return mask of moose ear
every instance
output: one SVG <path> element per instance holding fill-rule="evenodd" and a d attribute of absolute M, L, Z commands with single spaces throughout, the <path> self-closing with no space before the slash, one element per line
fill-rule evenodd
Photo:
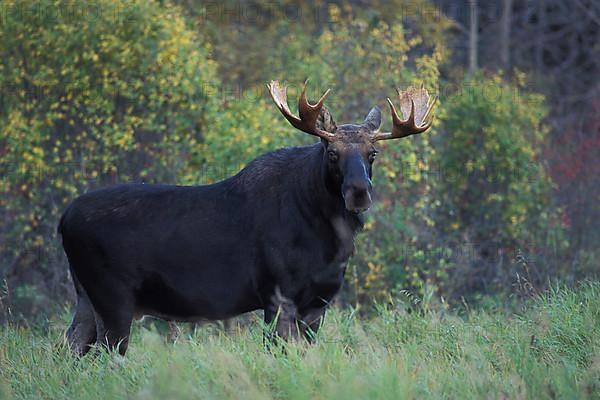
<path fill-rule="evenodd" d="M 322 107 L 316 121 L 316 127 L 327 132 L 333 133 L 337 130 L 337 126 L 330 113 L 326 107 Z"/>
<path fill-rule="evenodd" d="M 372 132 L 379 130 L 381 123 L 381 112 L 378 106 L 374 106 L 370 111 L 363 122 L 362 125 L 368 129 Z"/>

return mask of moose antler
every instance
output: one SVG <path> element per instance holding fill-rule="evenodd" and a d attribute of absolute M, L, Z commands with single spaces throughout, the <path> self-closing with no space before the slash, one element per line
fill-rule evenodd
<path fill-rule="evenodd" d="M 284 116 L 295 128 L 329 141 L 335 137 L 335 134 L 317 128 L 316 124 L 325 99 L 331 93 L 329 88 L 316 104 L 311 104 L 307 101 L 305 92 L 308 80 L 304 84 L 298 102 L 298 106 L 299 118 L 291 112 L 287 103 L 287 84 L 281 86 L 278 81 L 271 81 L 267 86 L 273 100 L 280 111 Z"/>
<path fill-rule="evenodd" d="M 430 98 L 428 91 L 424 87 L 418 88 L 411 86 L 405 91 L 397 90 L 400 100 L 400 109 L 403 116 L 409 115 L 406 120 L 402 120 L 399 116 L 393 103 L 389 98 L 387 100 L 389 104 L 393 122 L 393 127 L 391 132 L 383 133 L 377 133 L 372 137 L 372 141 L 386 140 L 400 138 L 424 132 L 430 128 L 434 119 L 430 115 L 438 97 Z"/>

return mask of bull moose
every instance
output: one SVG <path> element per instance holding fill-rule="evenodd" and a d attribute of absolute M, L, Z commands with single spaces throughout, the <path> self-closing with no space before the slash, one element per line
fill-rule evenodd
<path fill-rule="evenodd" d="M 372 204 L 372 167 L 377 151 L 374 145 L 376 141 L 401 138 L 428 130 L 432 122 L 431 112 L 435 102 L 423 87 L 398 92 L 403 120 L 388 97 L 394 127 L 387 133 L 380 133 L 381 113 L 376 105 L 362 123 L 337 125 L 323 105 L 329 89 L 315 105 L 306 101 L 306 82 L 298 100 L 298 117 L 290 111 L 287 101 L 287 87 L 273 80 L 266 86 L 279 111 L 297 129 L 321 139 L 312 145 L 279 149 L 256 158 L 234 176 L 214 184 L 199 186 L 124 184 L 88 192 L 75 199 L 62 215 L 58 226 L 78 299 L 72 322 L 65 335 L 74 354 L 84 355 L 94 343 L 126 353 L 132 318 L 151 315 L 171 321 L 218 320 L 260 309 L 264 310 L 264 321 L 274 327 L 273 335 L 286 339 L 302 336 L 310 338 L 318 329 L 328 305 L 342 285 L 347 261 L 354 251 L 354 235 L 362 226 L 362 215 Z"/>

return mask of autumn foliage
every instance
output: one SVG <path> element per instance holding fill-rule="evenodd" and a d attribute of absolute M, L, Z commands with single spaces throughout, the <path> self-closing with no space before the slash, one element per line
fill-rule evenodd
<path fill-rule="evenodd" d="M 339 302 L 360 307 L 401 295 L 407 289 L 421 294 L 434 293 L 451 301 L 511 290 L 518 276 L 539 287 L 568 273 L 555 266 L 570 244 L 565 231 L 577 216 L 580 201 L 599 201 L 592 198 L 575 199 L 564 210 L 551 199 L 557 184 L 577 188 L 588 183 L 572 180 L 598 161 L 599 135 L 592 136 L 556 159 L 549 175 L 542 144 L 549 133 L 543 119 L 549 114 L 544 98 L 523 88 L 527 75 L 519 74 L 508 80 L 497 74 L 479 74 L 463 81 L 443 77 L 450 51 L 444 39 L 446 25 L 393 17 L 389 12 L 367 12 L 359 7 L 326 4 L 317 10 L 328 17 L 300 22 L 283 18 L 254 23 L 208 18 L 202 1 L 185 8 L 158 1 L 141 2 L 115 10 L 112 0 L 98 0 L 95 5 L 110 12 L 83 15 L 79 9 L 52 19 L 42 13 L 5 12 L 0 29 L 0 81 L 3 90 L 0 100 L 0 216 L 5 222 L 0 229 L 0 276 L 5 282 L 2 298 L 15 312 L 36 313 L 64 303 L 71 295 L 67 268 L 55 230 L 60 213 L 71 199 L 91 188 L 125 182 L 209 184 L 234 174 L 255 156 L 278 147 L 310 143 L 312 139 L 291 129 L 268 100 L 264 84 L 271 79 L 291 81 L 290 98 L 297 96 L 300 83 L 311 77 L 311 99 L 331 86 L 334 92 L 327 104 L 337 123 L 360 122 L 373 105 L 385 106 L 385 97 L 393 97 L 395 88 L 420 83 L 441 97 L 431 133 L 383 144 L 375 168 L 376 205 L 370 212 L 347 273 L 347 284 Z M 73 2 L 25 1 L 25 7 L 73 7 Z M 389 113 L 384 112 L 384 130 L 391 124 Z M 590 130 L 599 132 L 598 121 L 590 123 Z M 598 177 L 590 173 L 587 177 L 591 185 Z M 300 6 L 313 7 L 311 2 L 300 2 Z"/>

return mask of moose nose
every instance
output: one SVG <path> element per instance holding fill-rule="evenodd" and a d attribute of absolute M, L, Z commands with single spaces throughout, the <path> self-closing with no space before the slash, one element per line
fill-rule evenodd
<path fill-rule="evenodd" d="M 364 179 L 356 179 L 346 183 L 346 191 L 350 192 L 357 197 L 366 195 L 371 188 L 371 184 L 370 180 Z"/>
<path fill-rule="evenodd" d="M 354 180 L 345 184 L 343 190 L 343 195 L 346 207 L 350 211 L 359 213 L 365 211 L 370 208 L 372 200 L 371 198 L 370 191 L 371 185 L 369 181 L 365 180 Z"/>

